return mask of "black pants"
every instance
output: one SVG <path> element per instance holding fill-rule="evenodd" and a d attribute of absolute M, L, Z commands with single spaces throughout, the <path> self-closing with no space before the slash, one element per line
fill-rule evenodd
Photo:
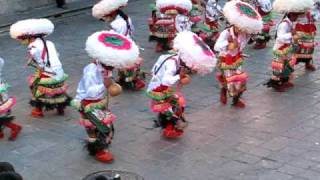
<path fill-rule="evenodd" d="M 56 0 L 57 6 L 60 7 L 64 5 L 65 5 L 65 0 Z"/>

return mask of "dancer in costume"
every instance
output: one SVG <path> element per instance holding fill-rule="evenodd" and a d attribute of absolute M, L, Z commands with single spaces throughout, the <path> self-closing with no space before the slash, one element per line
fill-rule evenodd
<path fill-rule="evenodd" d="M 99 161 L 109 163 L 113 161 L 114 157 L 108 148 L 112 141 L 114 133 L 113 123 L 116 118 L 111 112 L 108 107 L 109 100 L 109 96 L 116 96 L 120 94 L 121 90 L 121 86 L 114 82 L 113 83 L 112 71 L 114 68 L 121 69 L 130 67 L 137 63 L 139 55 L 139 49 L 135 43 L 130 39 L 113 31 L 103 31 L 95 33 L 88 38 L 86 44 L 86 50 L 90 57 L 94 60 L 83 69 L 83 76 L 79 83 L 76 96 L 72 103 L 80 112 L 81 117 L 80 124 L 85 127 L 89 138 L 88 140 L 87 147 L 89 154 L 95 157 Z"/>
<path fill-rule="evenodd" d="M 171 49 L 171 43 L 174 38 L 176 33 L 175 22 L 174 16 L 163 14 L 158 11 L 155 4 L 152 7 L 152 14 L 150 18 L 149 19 L 149 25 L 150 35 L 149 40 L 151 41 L 155 41 L 157 42 L 155 50 L 156 52 L 160 52 Z"/>
<path fill-rule="evenodd" d="M 150 40 L 156 40 L 157 42 L 156 48 L 156 52 L 159 52 L 172 49 L 172 42 L 178 31 L 182 29 L 179 28 L 180 25 L 189 29 L 189 25 L 185 26 L 180 24 L 185 24 L 185 25 L 189 23 L 189 17 L 187 17 L 192 8 L 191 0 L 183 0 L 173 1 L 161 0 L 157 0 L 154 8 L 153 9 L 152 17 L 149 20 L 149 28 L 151 33 Z M 178 13 L 180 15 L 177 17 Z"/>
<path fill-rule="evenodd" d="M 92 13 L 95 18 L 103 20 L 110 23 L 111 29 L 120 34 L 132 39 L 133 37 L 134 27 L 130 17 L 123 12 L 121 8 L 127 5 L 128 0 L 102 0 L 93 7 Z M 133 66 L 126 69 L 119 69 L 118 74 L 118 82 L 123 86 L 130 89 L 139 90 L 143 89 L 145 86 L 145 73 L 140 69 L 143 63 L 143 59 L 141 57 L 138 62 Z"/>
<path fill-rule="evenodd" d="M 65 85 L 68 75 L 64 73 L 57 51 L 53 42 L 44 39 L 44 37 L 52 33 L 54 29 L 54 26 L 50 20 L 46 19 L 30 19 L 26 20 L 20 21 L 12 25 L 10 31 L 11 37 L 18 40 L 23 44 L 28 45 L 28 65 L 34 67 L 36 70 L 35 74 L 30 77 L 29 81 L 32 97 L 30 103 L 34 108 L 31 114 L 34 117 L 43 117 L 43 109 L 50 110 L 56 109 L 59 115 L 63 115 L 65 107 L 70 104 L 70 97 L 66 94 L 67 86 Z"/>
<path fill-rule="evenodd" d="M 277 27 L 276 40 L 275 44 L 273 48 L 272 73 L 271 79 L 266 83 L 267 86 L 272 88 L 278 91 L 282 92 L 294 86 L 293 82 L 293 78 L 294 66 L 296 63 L 296 57 L 292 56 L 293 50 L 293 43 L 299 39 L 294 33 L 293 24 L 297 19 L 299 15 L 303 13 L 307 10 L 311 8 L 313 4 L 313 0 L 276 0 L 273 5 L 273 9 L 277 12 L 286 14 Z"/>
<path fill-rule="evenodd" d="M 257 49 L 264 49 L 270 39 L 270 30 L 273 25 L 272 16 L 272 5 L 270 0 L 255 0 L 254 3 L 259 13 L 262 17 L 263 23 L 264 23 L 262 32 L 257 35 L 255 39 L 255 43 L 254 48 Z"/>
<path fill-rule="evenodd" d="M 222 104 L 227 104 L 227 94 L 232 97 L 233 101 L 232 105 L 236 107 L 243 108 L 245 107 L 245 102 L 240 98 L 246 89 L 246 84 L 248 77 L 247 73 L 242 69 L 242 65 L 244 60 L 243 54 L 242 52 L 249 40 L 251 34 L 259 33 L 262 29 L 263 25 L 261 16 L 259 14 L 252 6 L 247 3 L 236 0 L 227 2 L 223 10 L 224 14 L 231 26 L 223 31 L 220 35 L 215 45 L 215 51 L 219 52 L 219 58 L 217 66 L 217 78 L 221 85 L 221 89 L 220 100 Z"/>
<path fill-rule="evenodd" d="M 192 4 L 192 10 L 190 12 L 190 18 L 193 23 L 192 26 L 192 32 L 199 34 L 200 30 L 199 27 L 201 26 L 202 18 L 203 13 L 205 8 L 204 9 L 205 2 L 202 0 L 191 0 Z"/>
<path fill-rule="evenodd" d="M 294 32 L 294 36 L 298 37 L 297 38 L 294 44 L 295 55 L 297 59 L 297 63 L 305 63 L 305 69 L 311 71 L 315 71 L 316 69 L 313 63 L 313 56 L 315 45 L 315 37 L 317 32 L 317 28 L 315 22 L 320 19 L 319 18 L 319 4 L 320 2 L 318 2 L 314 4 L 313 8 L 300 15 L 299 16 L 295 25 Z"/>
<path fill-rule="evenodd" d="M 158 114 L 158 124 L 163 128 L 162 135 L 168 138 L 177 138 L 182 136 L 187 125 L 184 115 L 185 104 L 185 100 L 179 89 L 190 82 L 190 78 L 186 73 L 191 70 L 203 74 L 210 73 L 215 66 L 216 62 L 215 56 L 208 46 L 195 34 L 189 31 L 180 32 L 174 40 L 174 48 L 177 53 L 173 54 L 161 55 L 155 64 L 152 69 L 152 78 L 149 84 L 147 92 L 147 96 L 151 98 L 152 101 L 151 106 L 152 111 Z"/>
<path fill-rule="evenodd" d="M 12 107 L 16 104 L 16 99 L 17 98 L 8 96 L 7 90 L 11 86 L 3 80 L 2 76 L 2 72 L 4 64 L 4 60 L 0 57 L 0 139 L 4 138 L 3 128 L 4 130 L 5 126 L 11 130 L 11 134 L 10 135 L 9 140 L 14 141 L 17 137 L 22 129 L 23 128 L 19 125 L 13 122 L 15 117 L 11 115 L 11 111 Z"/>
<path fill-rule="evenodd" d="M 209 0 L 206 5 L 205 20 L 204 25 L 200 27 L 200 37 L 208 44 L 211 49 L 214 49 L 214 46 L 216 41 L 219 36 L 220 24 L 219 20 L 223 19 L 223 14 L 221 6 L 218 4 L 218 0 Z"/>

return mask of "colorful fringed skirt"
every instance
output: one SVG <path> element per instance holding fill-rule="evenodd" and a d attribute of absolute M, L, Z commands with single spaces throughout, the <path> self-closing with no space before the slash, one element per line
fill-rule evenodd
<path fill-rule="evenodd" d="M 184 96 L 180 93 L 175 92 L 171 87 L 165 86 L 161 85 L 161 86 L 151 91 L 147 92 L 147 96 L 151 98 L 151 110 L 156 113 L 158 113 L 158 119 L 156 125 L 165 128 L 169 125 L 174 125 L 174 127 L 181 130 L 187 127 L 187 123 L 184 117 L 184 111 L 186 104 L 186 102 Z"/>
<path fill-rule="evenodd" d="M 227 89 L 229 95 L 232 97 L 240 96 L 246 89 L 246 85 L 248 78 L 248 74 L 242 70 L 243 58 L 241 53 L 238 54 L 234 56 L 229 55 L 225 56 L 220 56 L 218 61 L 217 68 L 218 69 L 217 74 L 217 79 L 220 83 L 221 87 Z"/>
<path fill-rule="evenodd" d="M 12 122 L 10 121 L 14 120 L 14 116 L 11 115 L 11 111 L 12 107 L 16 104 L 16 98 L 14 97 L 10 97 L 6 99 L 5 99 L 0 106 L 0 128 L 2 128 L 2 125 L 5 123 Z"/>
<path fill-rule="evenodd" d="M 111 126 L 116 119 L 117 118 L 107 107 L 108 101 L 105 97 L 105 99 L 91 100 L 82 100 L 81 102 L 73 101 L 72 101 L 71 105 L 80 111 L 81 118 L 79 122 L 80 125 L 86 128 L 93 128 L 98 125 L 103 126 L 105 126 L 100 128 L 102 128 Z M 99 122 L 94 122 L 97 121 Z"/>
<path fill-rule="evenodd" d="M 294 66 L 296 62 L 296 58 L 292 58 L 292 46 L 291 46 L 287 44 L 285 45 L 284 45 L 278 49 L 273 51 L 272 70 L 272 75 L 270 80 L 267 84 L 268 87 L 271 87 L 276 88 L 280 86 L 289 81 L 291 75 L 294 71 Z"/>
<path fill-rule="evenodd" d="M 33 107 L 41 108 L 45 108 L 47 110 L 59 109 L 63 109 L 70 104 L 70 102 L 71 98 L 67 95 L 67 85 L 65 85 L 65 81 L 66 81 L 68 77 L 69 76 L 65 74 L 60 80 L 57 80 L 46 75 L 38 72 L 35 73 L 35 74 L 29 77 L 29 86 L 31 90 L 32 96 L 30 103 Z"/>
<path fill-rule="evenodd" d="M 204 24 L 200 26 L 200 36 L 213 51 L 214 47 L 214 46 L 219 36 L 219 22 L 217 21 L 212 21 L 206 20 Z"/>
<path fill-rule="evenodd" d="M 107 106 L 108 102 L 108 99 L 99 99 L 97 100 L 84 100 L 80 101 L 74 100 L 71 103 L 72 106 L 77 109 L 80 113 L 80 119 L 79 124 L 85 128 L 89 139 L 87 145 L 86 145 L 90 155 L 94 155 L 99 151 L 107 149 L 111 143 L 114 135 L 114 128 L 113 123 L 117 117 L 109 110 Z"/>
<path fill-rule="evenodd" d="M 153 18 L 149 18 L 149 24 L 150 36 L 150 40 L 154 40 L 164 42 L 162 41 L 167 41 L 168 39 L 172 39 L 174 38 L 176 33 L 175 26 L 174 18 L 170 17 L 162 17 L 164 18 L 156 17 L 151 17 Z"/>
<path fill-rule="evenodd" d="M 193 23 L 191 27 L 191 31 L 195 33 L 199 33 L 200 32 L 200 28 L 202 19 L 202 13 L 199 9 L 198 6 L 193 6 L 193 8 L 190 13 L 190 19 Z"/>
<path fill-rule="evenodd" d="M 295 47 L 294 50 L 295 55 L 297 58 L 297 63 L 302 62 L 306 62 L 306 63 L 310 62 L 313 58 L 314 49 L 315 47 L 314 43 L 317 29 L 315 25 L 316 24 L 302 24 L 298 23 L 295 28 L 297 35 L 301 37 L 300 38 L 294 46 Z"/>
<path fill-rule="evenodd" d="M 180 93 L 175 92 L 175 90 L 167 86 L 161 85 L 161 86 L 151 91 L 147 92 L 147 96 L 152 99 L 151 100 L 151 110 L 156 113 L 161 113 L 166 114 L 170 116 L 174 114 L 179 116 L 183 113 L 182 109 L 186 106 L 186 103 L 184 98 L 182 94 Z"/>
<path fill-rule="evenodd" d="M 271 12 L 267 13 L 263 12 L 260 8 L 258 8 L 259 12 L 262 16 L 263 24 L 263 28 L 261 32 L 261 33 L 258 34 L 255 39 L 257 43 L 267 43 L 271 38 L 270 34 L 270 30 L 273 25 L 272 17 L 272 13 Z"/>

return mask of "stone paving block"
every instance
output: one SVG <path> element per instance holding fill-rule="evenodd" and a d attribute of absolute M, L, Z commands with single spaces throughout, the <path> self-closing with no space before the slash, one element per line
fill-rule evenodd
<path fill-rule="evenodd" d="M 287 165 L 283 165 L 285 166 L 279 168 L 278 171 L 286 174 L 293 175 L 297 175 L 306 170 L 304 170 L 304 169 L 292 166 L 285 164 Z"/>
<path fill-rule="evenodd" d="M 289 165 L 301 168 L 308 169 L 316 165 L 318 163 L 308 160 L 307 160 L 301 157 L 298 156 L 292 159 L 292 160 L 288 162 Z"/>
<path fill-rule="evenodd" d="M 292 176 L 287 174 L 282 173 L 277 171 L 272 170 L 270 171 L 262 173 L 264 174 L 259 175 L 259 178 L 257 179 L 262 180 L 272 180 L 270 179 L 275 180 L 288 180 L 292 178 Z"/>
<path fill-rule="evenodd" d="M 237 150 L 247 153 L 260 157 L 265 157 L 269 156 L 272 152 L 271 150 L 266 149 L 259 146 L 258 147 L 256 146 L 243 143 L 240 143 L 242 144 L 238 144 L 240 145 L 236 147 Z"/>
<path fill-rule="evenodd" d="M 297 176 L 300 177 L 305 178 L 309 180 L 314 180 L 319 179 L 320 175 L 320 173 L 318 173 L 314 171 L 308 170 L 306 170 L 302 172 Z"/>
<path fill-rule="evenodd" d="M 284 148 L 290 143 L 294 143 L 295 141 L 295 140 L 285 137 L 278 137 L 276 138 L 275 138 L 268 142 L 262 145 L 262 147 L 273 151 L 278 151 Z"/>

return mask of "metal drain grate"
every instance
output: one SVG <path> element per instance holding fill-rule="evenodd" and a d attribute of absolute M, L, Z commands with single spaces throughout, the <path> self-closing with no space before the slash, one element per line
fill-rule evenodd
<path fill-rule="evenodd" d="M 107 170 L 105 171 L 101 171 L 90 174 L 83 179 L 84 180 L 120 180 L 143 180 L 145 179 L 141 176 L 137 174 L 130 172 L 123 171 L 111 170 Z"/>

